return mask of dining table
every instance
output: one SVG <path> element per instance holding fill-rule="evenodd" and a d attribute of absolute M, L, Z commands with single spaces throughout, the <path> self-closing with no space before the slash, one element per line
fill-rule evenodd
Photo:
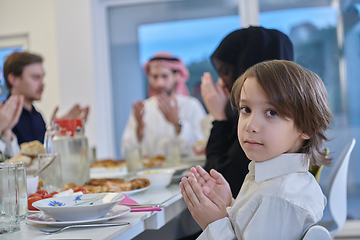
<path fill-rule="evenodd" d="M 145 190 L 129 195 L 130 198 L 140 204 L 148 204 L 161 205 L 161 211 L 139 211 L 131 212 L 116 218 L 111 219 L 106 223 L 125 222 L 130 224 L 123 226 L 97 227 L 71 228 L 54 235 L 47 235 L 31 228 L 24 223 L 32 224 L 30 225 L 44 230 L 52 230 L 60 228 L 31 222 L 25 219 L 21 221 L 20 227 L 19 231 L 1 236 L 1 239 L 8 240 L 31 239 L 39 240 L 46 239 L 91 239 L 96 240 L 119 239 L 123 240 L 132 239 L 147 230 L 158 230 L 182 213 L 187 207 L 182 197 L 180 188 L 178 184 L 181 176 L 178 175 L 173 178 L 172 184 L 166 187 L 154 188 L 151 187 Z M 191 167 L 193 162 L 186 162 L 185 166 Z M 170 239 L 165 236 L 161 239 Z M 182 173 L 186 175 L 186 168 L 184 168 L 185 172 Z M 201 163 L 201 162 L 196 162 L 196 164 Z"/>

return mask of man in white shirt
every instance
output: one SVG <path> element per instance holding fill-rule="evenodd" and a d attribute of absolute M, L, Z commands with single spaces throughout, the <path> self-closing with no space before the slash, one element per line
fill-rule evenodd
<path fill-rule="evenodd" d="M 191 155 L 193 146 L 197 140 L 203 140 L 204 138 L 201 128 L 200 122 L 205 117 L 205 111 L 202 105 L 196 98 L 188 96 L 188 91 L 185 83 L 188 78 L 189 74 L 188 70 L 181 60 L 173 57 L 171 54 L 163 53 L 158 53 L 144 65 L 144 69 L 149 81 L 149 98 L 143 101 L 139 101 L 133 104 L 133 110 L 130 114 L 126 127 L 123 134 L 121 150 L 124 156 L 126 150 L 136 147 L 140 147 L 143 155 L 149 156 L 166 155 L 166 149 L 171 143 L 179 146 L 181 155 Z"/>

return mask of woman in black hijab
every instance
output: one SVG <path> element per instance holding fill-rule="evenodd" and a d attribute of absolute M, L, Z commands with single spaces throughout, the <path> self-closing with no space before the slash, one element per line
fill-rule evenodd
<path fill-rule="evenodd" d="M 225 37 L 220 44 L 211 57 L 211 61 L 221 79 L 221 87 L 215 86 L 209 74 L 203 76 L 201 89 L 203 98 L 206 106 L 210 113 L 215 118 L 206 149 L 206 161 L 205 170 L 209 171 L 214 168 L 223 175 L 229 184 L 234 198 L 237 196 L 245 177 L 248 172 L 248 165 L 250 161 L 246 156 L 238 141 L 237 132 L 237 125 L 238 115 L 237 111 L 231 108 L 230 100 L 224 100 L 224 97 L 230 92 L 233 85 L 237 78 L 245 72 L 251 66 L 259 62 L 276 59 L 281 60 L 293 60 L 293 47 L 289 38 L 284 34 L 276 30 L 272 30 L 259 27 L 251 27 L 243 29 L 236 30 Z M 219 102 L 225 103 L 220 109 Z M 224 92 L 218 92 L 222 88 Z"/>

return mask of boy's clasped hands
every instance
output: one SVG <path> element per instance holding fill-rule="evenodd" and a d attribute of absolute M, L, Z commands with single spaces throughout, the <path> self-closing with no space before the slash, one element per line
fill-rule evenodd
<path fill-rule="evenodd" d="M 227 216 L 227 212 L 226 208 L 232 203 L 232 196 L 229 184 L 227 182 L 223 176 L 218 172 L 212 168 L 209 175 L 199 164 L 198 166 L 191 168 L 188 178 L 184 177 L 180 183 L 181 192 L 189 210 L 195 220 L 203 230 L 211 223 Z"/>

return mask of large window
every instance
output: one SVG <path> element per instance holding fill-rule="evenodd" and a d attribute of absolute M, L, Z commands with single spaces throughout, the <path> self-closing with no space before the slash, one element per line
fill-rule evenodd
<path fill-rule="evenodd" d="M 139 43 L 139 54 L 140 64 L 143 65 L 155 53 L 161 51 L 166 51 L 172 53 L 176 56 L 181 58 L 189 69 L 190 77 L 187 83 L 188 88 L 191 95 L 197 98 L 202 102 L 200 91 L 201 76 L 205 72 L 211 72 L 215 80 L 217 79 L 217 74 L 210 62 L 209 58 L 224 37 L 229 33 L 239 28 L 239 19 L 238 15 L 232 16 L 187 20 L 148 24 L 141 25 L 138 29 Z M 144 78 L 145 86 L 148 80 Z"/>
<path fill-rule="evenodd" d="M 190 70 L 190 79 L 187 83 L 190 92 L 193 96 L 201 98 L 199 88 L 200 78 L 204 71 L 215 72 L 208 59 L 225 35 L 233 30 L 239 28 L 240 21 L 237 13 L 238 9 L 236 1 L 220 0 L 186 0 L 181 1 L 154 2 L 154 3 L 113 7 L 109 8 L 109 29 L 112 88 L 113 98 L 116 146 L 120 146 L 121 141 L 122 134 L 131 109 L 131 103 L 137 100 L 147 98 L 147 81 L 143 73 L 142 64 L 158 51 L 168 51 L 183 59 Z M 122 158 L 119 147 L 117 151 L 117 157 Z"/>
<path fill-rule="evenodd" d="M 1 81 L 0 86 L 1 87 L 0 102 L 1 102 L 5 101 L 8 94 L 8 91 L 6 87 L 5 80 L 3 73 L 3 65 L 5 60 L 7 56 L 14 52 L 20 52 L 22 51 L 22 47 L 8 47 L 6 48 L 0 48 L 0 77 Z"/>
<path fill-rule="evenodd" d="M 0 75 L 1 81 L 0 85 L 2 93 L 0 95 L 0 100 L 1 102 L 5 101 L 8 94 L 8 92 L 6 88 L 5 81 L 3 74 L 3 65 L 5 60 L 7 56 L 16 51 L 21 52 L 27 49 L 28 47 L 28 35 L 26 34 L 18 34 L 16 35 L 0 36 Z"/>
<path fill-rule="evenodd" d="M 329 6 L 324 7 L 320 7 L 302 8 L 263 12 L 260 15 L 260 19 L 261 25 L 267 28 L 274 28 L 279 30 L 289 36 L 293 43 L 295 56 L 295 62 L 312 71 L 318 74 L 324 81 L 328 91 L 330 101 L 334 111 L 338 112 L 341 111 L 341 101 L 339 89 L 340 78 L 339 77 L 339 66 L 337 38 L 336 33 L 338 15 L 337 10 Z"/>

